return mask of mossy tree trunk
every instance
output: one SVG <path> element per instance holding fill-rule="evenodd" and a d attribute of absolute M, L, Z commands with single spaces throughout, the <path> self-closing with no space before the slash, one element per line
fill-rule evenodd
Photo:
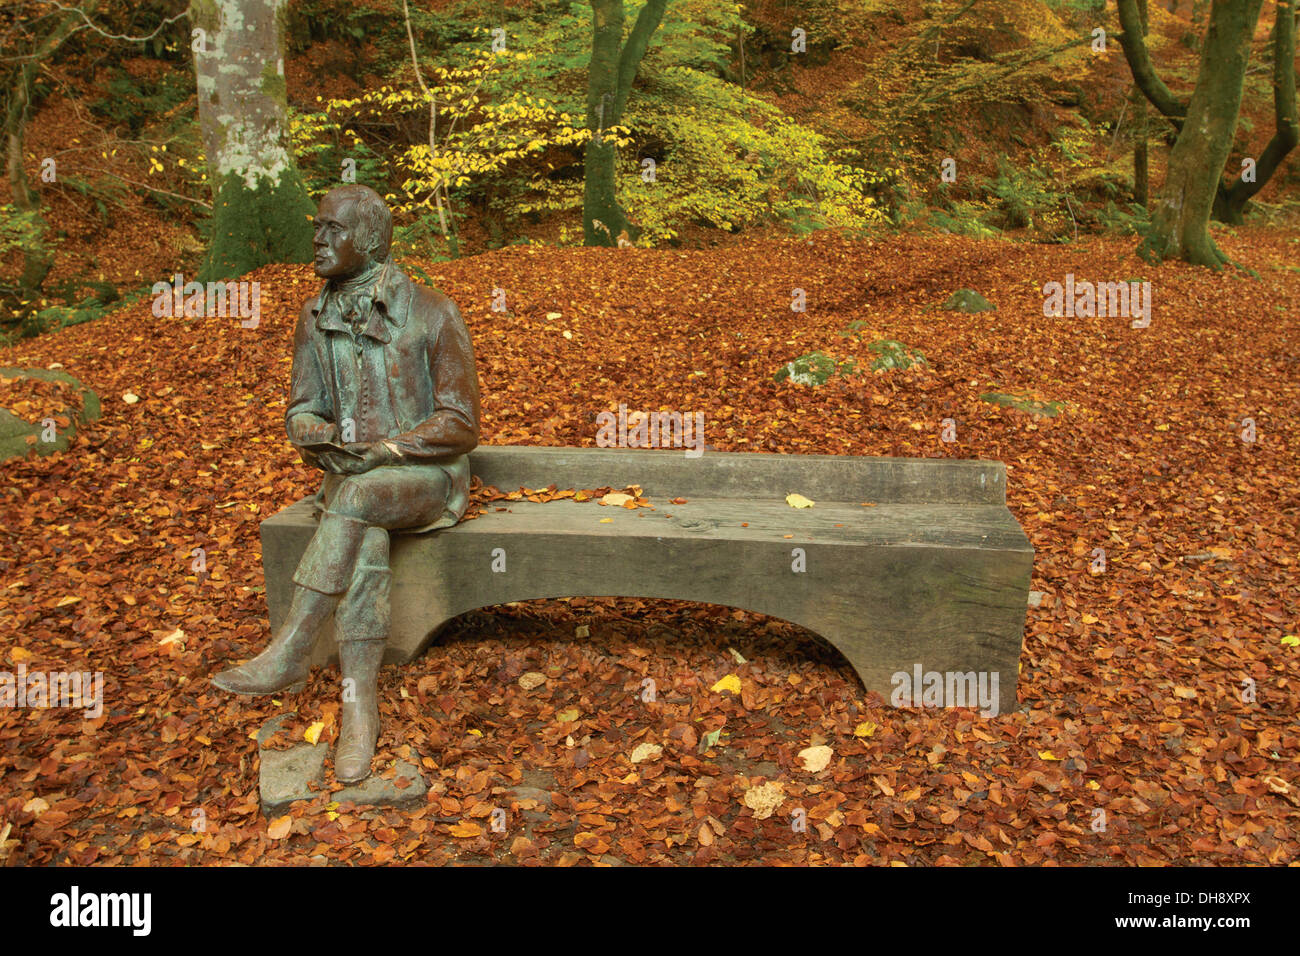
<path fill-rule="evenodd" d="M 1196 86 L 1188 105 L 1185 122 L 1169 158 L 1166 178 L 1153 211 L 1151 232 L 1142 245 L 1141 253 L 1149 259 L 1177 258 L 1220 270 L 1227 261 L 1209 235 L 1208 226 L 1215 197 L 1236 131 L 1246 68 L 1249 61 L 1250 45 L 1263 0 L 1214 0 L 1203 48 Z"/>
<path fill-rule="evenodd" d="M 1295 0 L 1278 0 L 1272 37 L 1275 133 L 1256 163 L 1253 179 L 1239 178 L 1229 186 L 1222 177 L 1222 168 L 1216 170 L 1214 195 L 1210 214 L 1212 219 L 1230 223 L 1241 223 L 1250 198 L 1262 189 L 1300 139 L 1295 96 Z M 1190 104 L 1177 98 L 1161 80 L 1152 63 L 1144 39 L 1145 17 L 1139 0 L 1116 0 L 1122 30 L 1120 40 L 1135 82 L 1149 101 L 1173 126 L 1181 143 Z M 1249 43 L 1262 6 L 1254 0 L 1242 0 L 1232 3 L 1215 3 L 1211 11 L 1209 30 L 1240 29 L 1244 34 L 1235 38 L 1244 42 L 1244 58 L 1249 59 Z M 1231 39 L 1220 35 L 1218 44 L 1210 45 L 1208 31 L 1205 43 L 1201 45 L 1200 77 L 1212 76 L 1221 90 L 1228 77 L 1219 74 L 1224 67 L 1233 73 L 1232 57 L 1227 52 Z M 1236 100 L 1239 109 L 1240 95 L 1239 82 Z M 1210 101 L 1218 101 L 1218 94 L 1211 94 Z"/>
<path fill-rule="evenodd" d="M 1213 219 L 1236 224 L 1242 223 L 1249 200 L 1270 180 L 1285 158 L 1300 142 L 1300 122 L 1297 115 L 1295 55 L 1295 0 L 1277 0 L 1275 21 L 1272 34 L 1273 68 L 1274 134 L 1257 160 L 1254 175 L 1251 179 L 1241 176 L 1230 186 L 1216 194 Z"/>
<path fill-rule="evenodd" d="M 288 128 L 287 103 L 282 51 L 286 0 L 193 0 L 191 26 L 204 31 L 201 47 L 194 50 L 200 122 L 214 204 L 211 242 L 199 276 L 199 281 L 235 277 L 269 262 L 306 262 L 312 259 L 311 217 L 315 211 L 292 157 Z"/>
<path fill-rule="evenodd" d="M 14 209 L 19 213 L 35 213 L 40 233 L 45 231 L 44 219 L 40 215 L 40 197 L 31 187 L 24 163 L 25 129 L 29 105 L 28 92 L 39 65 L 33 61 L 22 64 L 17 70 L 18 79 L 10 93 L 10 100 L 4 116 L 7 174 Z M 19 281 L 19 294 L 25 298 L 33 297 L 40 289 L 53 264 L 53 258 L 47 245 L 43 242 L 24 243 L 22 250 L 22 269 Z"/>
<path fill-rule="evenodd" d="M 593 135 L 586 148 L 583 216 L 585 245 L 616 245 L 620 233 L 627 231 L 631 239 L 640 231 L 630 224 L 616 197 L 616 145 L 610 137 L 602 135 L 602 130 L 621 121 L 634 79 L 651 37 L 662 20 L 668 0 L 647 0 L 624 44 L 623 39 L 624 12 L 622 0 L 591 0 L 593 31 L 592 57 L 590 63 L 586 121 Z"/>
<path fill-rule="evenodd" d="M 1135 81 L 1131 91 L 1130 102 L 1135 112 L 1134 124 L 1135 142 L 1133 159 L 1134 169 L 1134 178 L 1133 201 L 1139 205 L 1146 207 L 1149 201 L 1149 127 L 1147 101 L 1140 87 Z M 1138 0 L 1138 11 L 1140 16 L 1142 33 L 1146 36 L 1148 21 L 1147 0 Z"/>
<path fill-rule="evenodd" d="M 13 207 L 18 213 L 33 214 L 41 240 L 25 243 L 22 248 L 22 268 L 16 292 L 21 300 L 32 300 L 38 295 L 54 263 L 50 248 L 43 240 L 46 225 L 40 214 L 40 196 L 33 188 L 25 164 L 25 133 L 30 111 L 33 85 L 42 67 L 78 28 L 79 20 L 74 9 L 66 9 L 52 19 L 34 20 L 17 28 L 7 42 L 15 49 L 24 49 L 24 55 L 12 57 L 0 75 L 0 115 L 5 143 L 6 176 L 10 187 Z M 98 0 L 85 0 L 80 9 L 87 16 L 95 12 Z"/>

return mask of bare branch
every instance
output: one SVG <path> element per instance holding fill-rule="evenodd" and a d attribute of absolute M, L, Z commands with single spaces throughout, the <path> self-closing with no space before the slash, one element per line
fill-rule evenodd
<path fill-rule="evenodd" d="M 54 6 L 64 12 L 74 13 L 80 16 L 85 22 L 83 26 L 77 29 L 89 28 L 106 39 L 119 40 L 130 42 L 143 42 L 151 39 L 158 35 L 164 28 L 181 19 L 190 16 L 188 7 L 173 17 L 167 18 L 149 35 L 142 37 L 135 37 L 110 34 L 93 23 L 80 7 L 67 7 L 55 0 L 47 0 Z"/>

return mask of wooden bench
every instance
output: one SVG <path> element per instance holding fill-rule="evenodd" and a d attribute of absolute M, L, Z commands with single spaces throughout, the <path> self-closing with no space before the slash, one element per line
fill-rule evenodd
<path fill-rule="evenodd" d="M 868 689 L 890 699 L 893 675 L 901 671 L 999 673 L 1000 712 L 1017 707 L 1016 684 L 1034 551 L 1005 503 L 1005 465 L 989 461 L 711 452 L 690 460 L 681 451 L 482 446 L 470 454 L 474 475 L 505 492 L 548 487 L 587 489 L 639 485 L 654 507 L 633 510 L 570 500 L 493 502 L 484 515 L 444 530 L 418 535 L 395 533 L 391 537 L 392 617 L 386 663 L 406 662 L 420 653 L 448 620 L 474 609 L 532 599 L 599 596 L 677 599 L 736 607 L 797 623 L 819 634 L 842 652 Z M 308 497 L 261 523 L 267 601 L 273 632 L 287 611 L 295 568 L 315 529 Z M 324 627 L 312 661 L 320 664 L 337 655 L 331 626 Z M 795 509 L 784 499 L 793 492 L 815 501 L 813 508 Z M 504 552 L 505 572 L 491 569 Z"/>

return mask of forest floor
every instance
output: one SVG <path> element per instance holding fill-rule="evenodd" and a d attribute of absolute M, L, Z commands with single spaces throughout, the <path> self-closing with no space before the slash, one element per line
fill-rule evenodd
<path fill-rule="evenodd" d="M 467 614 L 419 661 L 382 672 L 379 773 L 405 755 L 423 767 L 432 792 L 419 809 L 359 809 L 322 795 L 271 821 L 258 810 L 256 730 L 272 716 L 295 710 L 287 736 L 323 722 L 322 747 L 337 737 L 336 670 L 317 670 L 304 693 L 247 700 L 216 691 L 208 675 L 260 650 L 269 638 L 257 524 L 317 486 L 283 436 L 293 320 L 319 283 L 305 265 L 258 269 L 262 308 L 256 329 L 234 318 L 155 318 L 149 302 L 0 351 L 0 366 L 61 366 L 103 397 L 104 417 L 83 429 L 67 453 L 4 462 L 0 504 L 0 670 L 103 672 L 104 712 L 92 720 L 76 709 L 0 709 L 0 858 L 9 865 L 384 862 L 934 864 L 1281 864 L 1296 861 L 1300 794 L 1296 724 L 1300 537 L 1300 367 L 1296 352 L 1300 238 L 1278 230 L 1219 231 L 1219 244 L 1259 278 L 1137 260 L 1130 240 L 1085 239 L 1070 247 L 911 236 L 742 242 L 712 251 L 511 248 L 425 268 L 467 317 L 483 388 L 483 444 L 595 445 L 595 414 L 617 408 L 704 411 L 707 443 L 715 450 L 979 458 L 1006 462 L 1009 504 L 1036 551 L 1016 710 L 987 719 L 968 709 L 896 709 L 864 690 L 849 665 L 817 637 L 788 623 L 733 609 L 665 601 L 581 599 L 537 602 Z M 1044 317 L 1044 283 L 1149 280 L 1154 304 L 1149 328 L 1132 329 L 1126 317 Z M 925 353 L 929 368 L 835 378 L 818 390 L 771 378 L 785 361 L 817 349 L 867 365 L 872 338 L 897 339 Z M 0 380 L 5 407 L 64 418 L 62 388 Z M 980 399 L 993 390 L 1066 405 L 1058 417 L 1035 416 Z M 960 287 L 982 292 L 998 309 L 974 315 L 939 308 Z M 775 782 L 785 802 L 763 818 L 744 799 Z M 806 770 L 801 750 L 830 747 L 825 769 Z M 534 804 L 505 794 L 520 784 L 548 792 Z M 201 546 L 210 575 L 200 583 L 190 566 Z M 661 745 L 657 758 L 631 763 L 641 743 Z M 740 693 L 710 690 L 725 675 L 738 677 Z M 506 289 L 508 312 L 491 311 L 493 288 Z M 657 682 L 658 702 L 639 699 L 645 676 Z M 507 809 L 506 833 L 490 830 L 495 807 Z M 807 312 L 791 311 L 792 289 L 806 290 Z M 792 831 L 794 808 L 807 809 L 807 832 Z M 547 679 L 526 691 L 517 678 L 532 671 Z M 861 339 L 839 336 L 852 320 L 865 324 Z M 697 743 L 712 729 L 724 734 L 702 753 Z M 941 441 L 942 420 L 952 419 L 956 441 Z"/>

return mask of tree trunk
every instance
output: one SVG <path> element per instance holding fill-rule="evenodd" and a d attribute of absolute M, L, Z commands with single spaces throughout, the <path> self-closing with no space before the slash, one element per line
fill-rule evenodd
<path fill-rule="evenodd" d="M 7 175 L 11 190 L 13 207 L 20 213 L 37 213 L 43 235 L 45 228 L 43 218 L 39 218 L 40 201 L 37 193 L 31 189 L 24 163 L 25 130 L 28 104 L 27 91 L 36 71 L 36 63 L 27 63 L 18 70 L 19 77 L 5 120 Z M 19 280 L 19 292 L 25 298 L 31 298 L 40 290 L 53 264 L 53 257 L 44 241 L 24 244 L 22 251 L 22 270 Z"/>
<path fill-rule="evenodd" d="M 1149 155 L 1148 151 L 1149 121 L 1146 97 L 1135 80 L 1130 99 L 1135 115 L 1134 125 L 1136 140 L 1134 151 L 1134 182 L 1133 199 L 1136 204 L 1146 207 L 1149 201 Z M 1138 9 L 1143 37 L 1147 32 L 1148 21 L 1147 14 L 1147 0 L 1138 0 Z"/>
<path fill-rule="evenodd" d="M 1145 10 L 1140 10 L 1138 0 L 1117 0 L 1118 14 L 1122 30 L 1119 39 L 1134 80 L 1154 106 L 1166 117 L 1176 120 L 1186 115 L 1188 107 L 1176 98 L 1155 72 L 1143 37 L 1146 27 Z M 1258 16 L 1258 7 L 1256 3 L 1256 16 Z M 1255 0 L 1247 0 L 1253 4 Z"/>
<path fill-rule="evenodd" d="M 1134 166 L 1133 202 L 1145 208 L 1149 202 L 1149 151 L 1148 147 L 1149 129 L 1149 121 L 1147 103 L 1140 90 L 1135 86 L 1132 104 L 1136 112 L 1135 129 L 1136 141 L 1133 158 Z"/>
<path fill-rule="evenodd" d="M 624 46 L 622 42 L 624 15 L 622 0 L 591 0 L 593 31 L 592 57 L 590 62 L 587 107 L 587 127 L 594 132 L 585 152 L 584 210 L 584 244 L 614 246 L 624 230 L 633 238 L 641 231 L 630 224 L 616 197 L 616 144 L 601 134 L 602 129 L 620 123 L 634 79 L 651 37 L 662 20 L 667 0 L 647 0 Z"/>
<path fill-rule="evenodd" d="M 9 69 L 7 92 L 0 100 L 5 105 L 3 122 L 6 154 L 6 174 L 10 186 L 13 206 L 19 213 L 36 213 L 42 237 L 46 227 L 40 213 L 40 196 L 32 187 L 24 163 L 25 135 L 32 86 L 42 65 L 74 31 L 78 20 L 69 9 L 36 45 L 30 57 Z M 19 294 L 26 300 L 33 300 L 39 292 L 53 265 L 53 257 L 44 240 L 24 245 L 22 252 L 22 270 L 19 280 Z M 93 13 L 97 4 L 92 0 L 81 7 L 85 14 Z"/>
<path fill-rule="evenodd" d="M 210 246 L 198 279 L 202 281 L 233 277 L 270 262 L 308 262 L 313 257 L 310 220 L 315 208 L 302 182 L 290 150 L 282 50 L 286 0 L 195 0 L 192 9 L 192 26 L 205 31 L 203 48 L 194 50 L 200 123 L 214 203 Z"/>
<path fill-rule="evenodd" d="M 1285 157 L 1300 141 L 1300 121 L 1297 116 L 1295 56 L 1295 0 L 1277 0 L 1273 39 L 1274 134 L 1257 160 L 1253 181 L 1240 176 L 1230 187 L 1216 194 L 1213 216 L 1216 220 L 1237 224 L 1243 222 L 1248 202 L 1272 177 Z"/>
<path fill-rule="evenodd" d="M 1186 121 L 1169 158 L 1167 176 L 1155 206 L 1151 232 L 1140 249 L 1147 259 L 1178 258 L 1220 270 L 1227 261 L 1209 235 L 1208 226 L 1215 196 L 1235 133 L 1253 32 L 1261 10 L 1262 0 L 1214 0 L 1195 89 L 1187 108 Z"/>

